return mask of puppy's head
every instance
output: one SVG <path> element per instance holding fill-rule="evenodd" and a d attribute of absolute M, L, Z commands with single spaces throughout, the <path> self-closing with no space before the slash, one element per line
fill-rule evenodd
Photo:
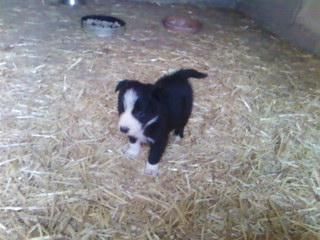
<path fill-rule="evenodd" d="M 157 121 L 158 116 L 157 115 L 158 109 L 156 100 L 153 96 L 153 86 L 150 84 L 144 84 L 134 80 L 123 80 L 118 83 L 115 90 L 117 92 L 119 92 L 118 99 L 119 124 L 119 130 L 129 136 L 142 136 L 145 128 L 150 125 Z"/>

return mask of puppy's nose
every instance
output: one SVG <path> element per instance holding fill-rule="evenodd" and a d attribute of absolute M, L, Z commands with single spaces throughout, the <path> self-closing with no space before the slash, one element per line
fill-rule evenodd
<path fill-rule="evenodd" d="M 129 129 L 128 127 L 120 127 L 120 131 L 123 133 L 128 133 Z"/>

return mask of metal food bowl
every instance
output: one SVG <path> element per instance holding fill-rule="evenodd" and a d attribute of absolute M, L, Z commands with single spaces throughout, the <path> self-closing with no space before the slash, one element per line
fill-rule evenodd
<path fill-rule="evenodd" d="M 90 16 L 85 16 L 81 18 L 81 25 L 84 31 L 90 34 L 103 38 L 108 38 L 121 35 L 125 32 L 125 27 L 126 23 L 122 20 L 111 16 L 97 15 L 88 15 Z"/>
<path fill-rule="evenodd" d="M 177 16 L 170 16 L 166 18 L 162 20 L 162 22 L 165 28 L 172 31 L 179 32 L 192 33 L 196 33 L 201 30 L 202 26 L 201 22 L 198 22 L 200 21 L 194 19 Z"/>
<path fill-rule="evenodd" d="M 65 5 L 71 6 L 71 7 L 79 5 L 84 5 L 86 3 L 85 0 L 60 0 L 61 3 Z"/>

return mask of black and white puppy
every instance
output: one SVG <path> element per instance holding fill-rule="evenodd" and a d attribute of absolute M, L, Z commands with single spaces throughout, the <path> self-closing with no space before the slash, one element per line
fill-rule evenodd
<path fill-rule="evenodd" d="M 208 75 L 192 69 L 182 69 L 172 74 L 162 77 L 154 84 L 145 84 L 135 80 L 123 80 L 118 83 L 115 90 L 117 92 L 119 91 L 118 99 L 119 125 L 120 131 L 128 136 L 130 145 L 126 155 L 133 157 L 137 157 L 140 151 L 141 144 L 149 144 L 150 146 L 148 161 L 145 168 L 145 174 L 155 176 L 159 175 L 159 168 L 158 164 L 165 150 L 168 141 L 169 133 L 174 130 L 174 134 L 179 138 L 183 138 L 184 130 L 190 116 L 192 110 L 193 100 L 193 90 L 187 78 L 204 78 Z"/>

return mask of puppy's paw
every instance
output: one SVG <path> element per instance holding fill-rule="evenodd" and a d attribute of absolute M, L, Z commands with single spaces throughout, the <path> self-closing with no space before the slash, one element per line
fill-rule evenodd
<path fill-rule="evenodd" d="M 159 176 L 159 164 L 155 164 L 153 165 L 147 162 L 146 166 L 145 167 L 144 174 L 149 176 L 153 176 L 154 177 Z"/>
<path fill-rule="evenodd" d="M 140 154 L 136 152 L 135 152 L 130 149 L 129 149 L 125 152 L 125 156 L 129 159 L 133 159 L 131 160 L 138 158 L 136 157 Z"/>
<path fill-rule="evenodd" d="M 182 139 L 179 135 L 175 135 L 174 143 L 176 144 L 180 142 Z"/>
<path fill-rule="evenodd" d="M 136 159 L 138 157 L 139 153 L 139 151 L 134 150 L 136 149 L 129 148 L 125 153 L 126 157 L 129 159 Z"/>
<path fill-rule="evenodd" d="M 140 148 L 141 148 L 140 144 L 136 143 L 134 144 L 130 144 L 128 149 L 125 153 L 125 155 L 128 157 L 126 158 L 133 159 L 137 158 L 140 152 Z"/>

